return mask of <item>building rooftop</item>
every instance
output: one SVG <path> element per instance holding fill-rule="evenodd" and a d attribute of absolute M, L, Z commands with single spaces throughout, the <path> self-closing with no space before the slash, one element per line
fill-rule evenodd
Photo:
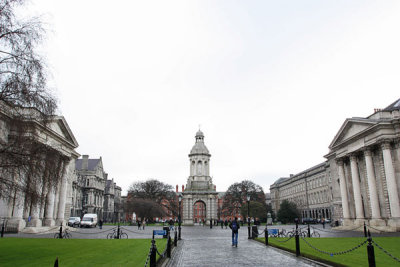
<path fill-rule="evenodd" d="M 88 159 L 88 170 L 91 171 L 95 170 L 96 167 L 99 163 L 101 159 Z M 78 159 L 77 158 L 76 163 L 75 169 L 78 170 L 82 170 L 82 165 L 83 159 Z"/>

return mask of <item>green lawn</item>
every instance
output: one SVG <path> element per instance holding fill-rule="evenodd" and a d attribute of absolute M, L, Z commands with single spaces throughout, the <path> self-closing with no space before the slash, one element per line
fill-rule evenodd
<path fill-rule="evenodd" d="M 302 256 L 318 260 L 325 261 L 332 264 L 333 263 L 337 266 L 368 266 L 367 248 L 367 244 L 349 253 L 341 255 L 334 255 L 332 256 L 321 253 L 315 250 L 308 245 L 300 238 L 300 250 Z M 326 252 L 337 252 L 344 251 L 356 246 L 367 239 L 365 238 L 307 238 L 306 240 L 315 247 Z M 387 251 L 397 258 L 400 258 L 400 237 L 376 237 L 372 239 Z M 385 254 L 378 248 L 374 246 L 376 266 L 400 266 L 400 263 L 391 258 Z M 295 253 L 295 239 L 293 238 L 284 243 L 278 241 L 286 240 L 288 238 L 269 238 L 269 244 Z M 258 238 L 259 241 L 265 243 L 265 238 Z"/>
<path fill-rule="evenodd" d="M 43 239 L 39 238 L 35 239 L 15 238 L 2 238 L 0 241 L 0 266 L 53 266 L 57 257 L 59 257 L 59 267 L 71 266 L 144 266 L 151 244 L 151 239 L 128 239 L 124 240 L 86 239 Z M 156 245 L 159 251 L 164 251 L 166 244 L 166 239 L 156 239 Z"/>

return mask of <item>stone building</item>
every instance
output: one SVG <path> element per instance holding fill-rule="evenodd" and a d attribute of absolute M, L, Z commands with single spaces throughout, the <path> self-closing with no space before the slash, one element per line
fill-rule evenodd
<path fill-rule="evenodd" d="M 329 153 L 325 156 L 329 162 L 332 174 L 332 183 L 335 213 L 335 217 L 343 221 L 344 225 L 360 225 L 365 222 L 372 226 L 382 227 L 398 231 L 400 230 L 400 204 L 399 200 L 400 180 L 400 99 L 383 109 L 375 111 L 372 115 L 365 118 L 354 117 L 346 119 L 331 143 L 329 147 Z"/>
<path fill-rule="evenodd" d="M 104 172 L 102 158 L 94 159 L 89 159 L 89 155 L 83 155 L 81 159 L 77 159 L 75 165 L 75 170 L 76 180 L 73 186 L 73 202 L 72 215 L 81 217 L 87 213 L 93 213 L 97 214 L 99 218 L 103 218 L 104 199 L 107 177 L 107 173 Z"/>
<path fill-rule="evenodd" d="M 383 109 L 376 109 L 373 114 L 365 118 L 355 117 L 346 119 L 329 146 L 329 153 L 325 156 L 327 161 L 301 173 L 287 178 L 280 178 L 270 187 L 272 204 L 275 211 L 279 210 L 279 205 L 284 198 L 299 204 L 303 217 L 321 218 L 319 217 L 331 218 L 335 221 L 342 222 L 344 226 L 358 226 L 366 223 L 371 226 L 389 230 L 400 231 L 400 203 L 399 199 L 400 183 L 400 99 Z"/>
<path fill-rule="evenodd" d="M 121 201 L 121 187 L 117 186 L 113 179 L 109 180 L 107 180 L 106 183 L 104 194 L 104 199 L 103 220 L 106 222 L 116 222 L 120 220 L 122 215 L 122 209 L 123 207 Z"/>
<path fill-rule="evenodd" d="M 189 225 L 203 221 L 208 223 L 212 220 L 217 219 L 217 195 L 216 188 L 212 181 L 210 174 L 210 159 L 211 155 L 204 143 L 204 134 L 199 130 L 196 134 L 195 139 L 195 143 L 189 155 L 190 169 L 190 175 L 187 180 L 186 189 L 182 192 L 183 202 L 183 223 Z"/>
<path fill-rule="evenodd" d="M 47 151 L 53 156 L 52 150 L 63 159 L 60 163 L 61 178 L 58 184 L 55 187 L 49 186 L 44 178 L 47 173 L 43 173 L 42 180 L 40 185 L 41 199 L 37 204 L 33 205 L 23 192 L 19 190 L 14 191 L 13 197 L 6 199 L 0 199 L 0 218 L 7 220 L 7 226 L 19 231 L 23 230 L 27 226 L 31 227 L 52 226 L 56 224 L 64 223 L 68 218 L 70 214 L 71 198 L 71 190 L 74 177 L 74 166 L 75 160 L 80 155 L 74 150 L 79 146 L 63 115 L 47 117 L 45 122 L 42 119 L 43 117 L 40 112 L 32 108 L 19 108 L 18 113 L 29 114 L 25 118 L 29 118 L 26 122 L 33 126 L 30 133 L 26 133 L 28 137 L 32 137 L 35 143 L 46 145 Z M 14 138 L 15 132 L 14 126 L 12 123 L 15 110 L 3 103 L 0 103 L 0 141 L 2 146 L 6 146 Z M 1 169 L 2 179 L 11 179 L 15 183 L 20 183 L 22 188 L 29 175 L 34 175 L 31 173 L 24 173 L 20 169 L 15 171 L 14 177 L 10 177 L 5 174 L 3 169 Z M 38 164 L 45 165 L 47 155 L 43 155 L 43 162 Z"/>
<path fill-rule="evenodd" d="M 301 218 L 326 219 L 331 219 L 333 211 L 332 206 L 332 196 L 330 184 L 331 182 L 331 176 L 328 162 L 324 162 L 297 174 L 286 178 L 285 177 L 278 179 L 275 183 L 270 186 L 271 202 L 274 213 L 277 214 L 281 203 L 283 200 L 287 200 L 291 202 L 296 203 L 297 207 L 301 213 Z"/>
<path fill-rule="evenodd" d="M 102 157 L 96 159 L 92 159 L 87 155 L 83 155 L 82 158 L 75 161 L 75 178 L 72 187 L 72 199 L 71 216 L 81 217 L 87 213 L 95 213 L 106 222 L 117 221 L 121 218 L 122 210 L 123 206 L 121 202 L 121 187 L 117 186 L 113 179 L 108 179 L 108 174 L 104 171 Z"/>

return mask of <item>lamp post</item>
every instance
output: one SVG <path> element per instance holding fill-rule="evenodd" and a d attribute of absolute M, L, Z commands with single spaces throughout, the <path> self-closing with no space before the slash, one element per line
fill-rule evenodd
<path fill-rule="evenodd" d="M 179 195 L 179 203 L 178 218 L 178 240 L 181 240 L 181 203 L 182 197 L 183 196 Z"/>
<path fill-rule="evenodd" d="M 248 239 L 251 239 L 250 230 L 250 222 L 249 211 L 250 195 L 247 195 L 247 209 L 248 225 Z"/>

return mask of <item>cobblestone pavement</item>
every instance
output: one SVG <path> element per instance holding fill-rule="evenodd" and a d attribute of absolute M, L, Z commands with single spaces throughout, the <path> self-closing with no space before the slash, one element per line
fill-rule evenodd
<path fill-rule="evenodd" d="M 264 244 L 248 239 L 247 228 L 243 226 L 239 231 L 239 238 L 238 247 L 231 247 L 231 229 L 222 229 L 218 227 L 211 229 L 209 227 L 195 226 L 193 227 L 187 227 L 183 228 L 182 235 L 183 240 L 179 242 L 178 247 L 173 256 L 166 266 L 169 267 L 181 267 L 188 266 L 192 267 L 225 266 L 293 266 L 301 267 L 306 266 L 320 266 L 301 259 L 297 258 L 288 253 L 282 252 L 274 248 L 265 246 Z"/>

